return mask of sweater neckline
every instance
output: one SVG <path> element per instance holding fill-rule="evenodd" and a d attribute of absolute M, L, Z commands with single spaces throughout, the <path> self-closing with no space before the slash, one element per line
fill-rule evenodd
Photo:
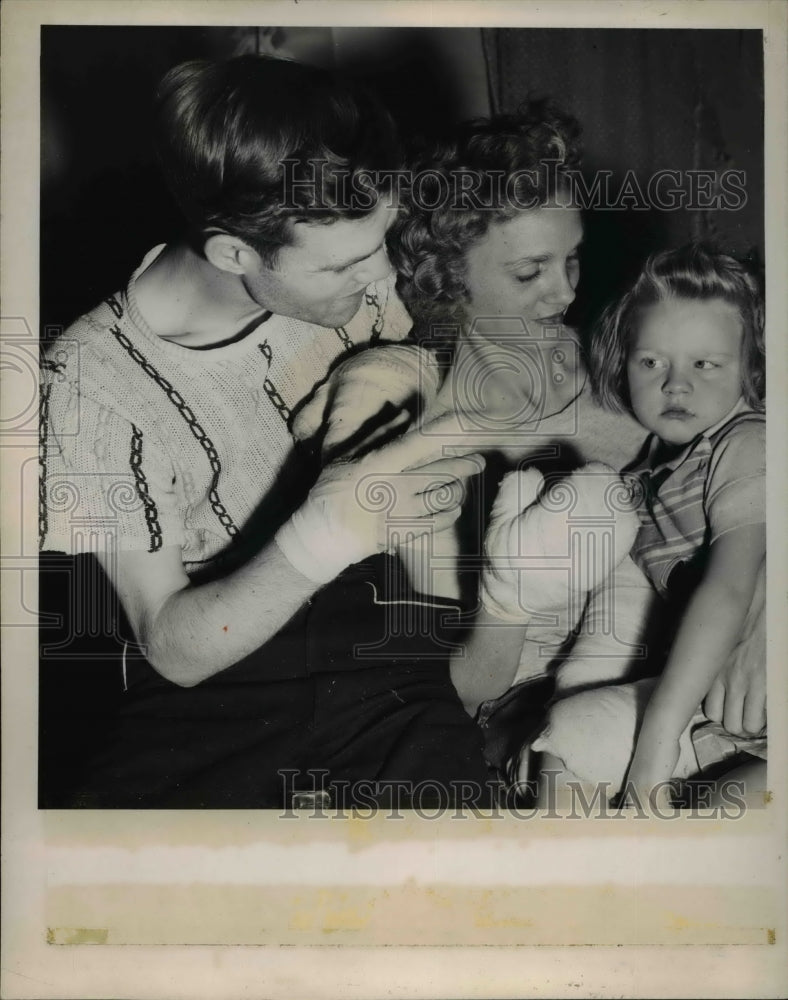
<path fill-rule="evenodd" d="M 274 314 L 267 312 L 257 319 L 252 321 L 237 334 L 215 345 L 206 345 L 198 347 L 188 347 L 158 335 L 153 331 L 140 310 L 136 294 L 136 283 L 141 274 L 158 258 L 165 248 L 166 244 L 159 244 L 148 252 L 130 278 L 124 294 L 127 316 L 148 342 L 153 342 L 158 349 L 183 361 L 190 359 L 199 362 L 199 358 L 224 359 L 232 359 L 246 354 L 250 347 L 255 348 L 262 342 L 264 329 L 267 335 L 269 329 L 268 324 L 277 321 L 278 317 Z"/>

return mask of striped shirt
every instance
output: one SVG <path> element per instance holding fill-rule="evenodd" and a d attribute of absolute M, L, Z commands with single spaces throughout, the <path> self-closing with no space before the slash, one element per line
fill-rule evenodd
<path fill-rule="evenodd" d="M 704 555 L 715 540 L 730 530 L 765 522 L 765 416 L 748 409 L 741 400 L 722 421 L 700 434 L 678 456 L 667 462 L 654 464 L 660 440 L 653 434 L 647 442 L 644 459 L 626 470 L 626 475 L 637 478 L 638 512 L 641 525 L 631 555 L 661 595 L 666 596 L 675 588 L 677 576 L 671 577 L 680 567 L 687 567 Z"/>

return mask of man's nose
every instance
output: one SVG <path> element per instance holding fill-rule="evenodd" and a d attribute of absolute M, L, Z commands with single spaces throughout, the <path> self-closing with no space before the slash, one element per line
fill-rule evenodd
<path fill-rule="evenodd" d="M 381 247 L 379 251 L 369 258 L 360 263 L 355 270 L 353 276 L 360 289 L 374 282 L 387 278 L 392 271 L 392 267 L 385 249 Z"/>

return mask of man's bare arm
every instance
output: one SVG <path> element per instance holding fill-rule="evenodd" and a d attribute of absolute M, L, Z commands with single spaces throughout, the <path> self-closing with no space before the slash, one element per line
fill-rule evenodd
<path fill-rule="evenodd" d="M 272 543 L 235 572 L 217 581 L 192 586 L 184 570 L 179 547 L 168 547 L 155 554 L 122 550 L 111 560 L 101 558 L 102 565 L 112 580 L 137 638 L 151 664 L 167 679 L 183 686 L 192 686 L 238 661 L 271 639 L 316 590 L 317 585 L 293 569 L 276 545 Z"/>
<path fill-rule="evenodd" d="M 193 585 L 183 567 L 180 548 L 170 546 L 157 553 L 122 551 L 100 561 L 115 587 L 135 633 L 151 664 L 167 679 L 184 686 L 192 686 L 237 662 L 272 638 L 313 593 L 349 565 L 387 548 L 390 517 L 406 519 L 412 531 L 445 531 L 458 517 L 462 495 L 462 480 L 482 470 L 484 462 L 478 456 L 437 458 L 442 453 L 440 430 L 455 424 L 452 417 L 435 425 L 435 436 L 417 430 L 359 461 L 327 466 L 306 500 L 270 543 L 241 567 L 217 580 Z M 378 494 L 383 487 L 393 506 L 380 506 Z"/>

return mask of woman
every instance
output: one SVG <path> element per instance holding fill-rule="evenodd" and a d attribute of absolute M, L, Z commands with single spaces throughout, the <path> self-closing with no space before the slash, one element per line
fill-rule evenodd
<path fill-rule="evenodd" d="M 533 463 L 545 472 L 561 474 L 595 459 L 618 469 L 634 457 L 645 435 L 632 418 L 604 411 L 593 402 L 579 336 L 563 323 L 579 280 L 583 220 L 571 194 L 579 160 L 577 123 L 546 103 L 537 101 L 515 116 L 503 116 L 466 125 L 455 140 L 416 163 L 403 216 L 391 233 L 392 256 L 400 272 L 402 294 L 413 316 L 418 339 L 442 349 L 449 370 L 430 414 L 453 408 L 465 416 L 466 431 L 479 437 L 481 450 L 492 451 L 481 489 L 457 532 L 433 537 L 430 560 L 422 543 L 401 551 L 416 590 L 456 598 L 463 596 L 463 578 L 445 567 L 462 556 L 480 557 L 485 520 L 503 471 Z M 452 678 L 468 711 L 474 713 L 482 701 L 504 693 L 517 673 L 519 678 L 543 672 L 547 662 L 534 642 L 524 644 L 522 628 L 483 628 L 495 620 L 482 609 L 463 655 L 453 657 Z M 628 660 L 617 648 L 614 677 L 623 676 Z M 639 607 L 647 590 L 634 574 Z M 476 603 L 471 581 L 469 601 Z"/>

